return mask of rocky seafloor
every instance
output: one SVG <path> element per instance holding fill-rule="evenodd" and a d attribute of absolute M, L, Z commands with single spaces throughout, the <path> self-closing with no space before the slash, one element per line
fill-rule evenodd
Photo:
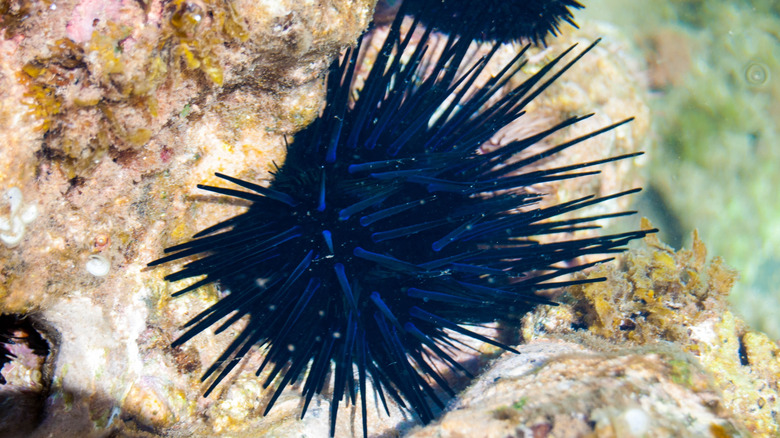
<path fill-rule="evenodd" d="M 177 349 L 169 347 L 187 321 L 219 298 L 213 285 L 174 299 L 170 295 L 177 289 L 161 279 L 177 267 L 145 269 L 166 248 L 246 207 L 196 190 L 196 184 L 215 184 L 214 171 L 262 182 L 284 159 L 286 141 L 316 116 L 324 99 L 323 75 L 330 61 L 358 38 L 371 21 L 373 1 L 298 2 L 294 1 L 3 1 L 0 41 L 0 192 L 4 195 L 0 209 L 0 313 L 13 317 L 15 341 L 10 350 L 15 357 L 1 370 L 7 382 L 0 386 L 0 436 L 38 437 L 277 436 L 327 436 L 329 399 L 317 399 L 301 421 L 299 387 L 286 390 L 269 416 L 260 415 L 270 396 L 254 373 L 263 353 L 256 350 L 211 396 L 204 398 L 200 377 L 240 329 L 240 323 L 219 336 L 201 335 Z M 389 417 L 378 409 L 368 409 L 372 436 L 751 436 L 776 436 L 780 367 L 777 344 L 730 313 L 726 299 L 736 276 L 719 258 L 707 263 L 703 243 L 694 237 L 691 250 L 674 251 L 652 237 L 624 256 L 587 274 L 607 277 L 610 281 L 566 290 L 560 306 L 540 309 L 524 318 L 517 332 L 519 356 L 480 346 L 484 372 L 457 397 L 435 423 L 422 428 L 411 415 L 394 407 Z M 598 113 L 594 118 L 560 135 L 566 139 L 633 115 L 638 120 L 613 134 L 599 137 L 546 165 L 649 149 L 651 135 L 644 61 L 620 33 L 607 26 L 580 20 L 580 30 L 569 28 L 547 48 L 531 48 L 528 75 L 573 43 L 605 37 L 600 45 L 535 101 L 520 125 L 500 133 L 494 144 L 573 114 Z M 642 185 L 644 157 L 613 165 L 587 183 L 545 187 L 559 202 L 595 192 L 604 194 Z M 345 407 L 337 425 L 337 436 L 361 436 L 359 408 Z M 501 48 L 510 57 L 520 46 Z M 612 212 L 626 207 L 612 203 Z"/>

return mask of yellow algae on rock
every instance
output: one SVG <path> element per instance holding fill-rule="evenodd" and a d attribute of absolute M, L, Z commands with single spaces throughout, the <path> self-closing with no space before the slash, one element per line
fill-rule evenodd
<path fill-rule="evenodd" d="M 780 374 L 777 358 L 780 348 L 764 334 L 747 331 L 744 323 L 730 312 L 725 312 L 720 320 L 716 320 L 712 326 L 696 327 L 692 329 L 699 337 L 693 337 L 698 347 L 698 355 L 704 366 L 710 371 L 721 390 L 725 405 L 736 413 L 750 431 L 759 436 L 776 436 L 780 431 L 776 416 L 780 408 L 780 393 L 778 389 Z"/>
<path fill-rule="evenodd" d="M 770 380 L 771 386 L 777 387 L 780 376 L 780 350 L 776 342 L 772 341 L 768 336 L 762 333 L 754 332 L 747 332 L 742 338 L 741 342 L 744 347 L 746 361 L 753 366 L 755 372 L 759 374 L 762 378 Z"/>
<path fill-rule="evenodd" d="M 572 287 L 568 291 L 577 302 L 574 306 L 580 317 L 587 322 L 592 332 L 609 339 L 637 342 L 651 342 L 660 338 L 676 342 L 689 340 L 687 328 L 703 320 L 717 316 L 727 310 L 727 304 L 723 299 L 736 278 L 736 273 L 725 265 L 719 257 L 705 265 L 706 249 L 694 234 L 694 249 L 675 252 L 661 243 L 655 236 L 648 236 L 645 240 L 648 248 L 628 252 L 622 259 L 619 266 L 612 264 L 599 266 L 590 273 L 590 278 L 605 277 L 610 280 L 606 283 L 594 283 Z M 646 229 L 650 225 L 645 222 L 642 227 Z"/>
<path fill-rule="evenodd" d="M 764 334 L 750 331 L 743 322 L 728 309 L 727 296 L 737 277 L 736 273 L 717 257 L 707 263 L 705 246 L 694 231 L 692 249 L 675 251 L 661 243 L 655 235 L 645 238 L 645 246 L 628 252 L 619 258 L 619 263 L 600 266 L 588 273 L 589 278 L 605 277 L 607 282 L 586 284 L 568 288 L 567 308 L 571 308 L 571 313 L 539 309 L 524 319 L 523 335 L 526 340 L 564 335 L 608 350 L 616 346 L 638 346 L 664 351 L 669 342 L 692 355 L 711 376 L 715 387 L 719 390 L 722 405 L 752 433 L 758 436 L 776 436 L 780 431 L 776 417 L 780 409 L 780 366 L 778 345 Z M 672 369 L 676 371 L 675 382 L 686 384 L 690 372 L 671 361 Z M 572 326 L 585 328 L 586 332 L 572 330 Z M 642 228 L 649 228 L 650 224 L 644 219 Z M 548 320 L 557 318 L 565 318 L 557 323 Z"/>
<path fill-rule="evenodd" d="M 211 405 L 207 415 L 212 418 L 211 425 L 214 433 L 220 433 L 241 430 L 262 414 L 263 397 L 268 392 L 263 388 L 261 380 L 252 373 L 248 373 L 250 378 L 240 377 L 228 388 L 224 390 L 225 394 L 218 401 Z"/>
<path fill-rule="evenodd" d="M 267 101 L 270 94 L 280 97 L 295 95 L 299 87 L 317 79 L 340 49 L 353 44 L 370 19 L 375 0 L 339 1 L 328 8 L 295 2 L 191 0 L 136 2 L 72 0 L 52 3 L 45 1 L 25 4 L 23 13 L 12 8 L 3 14 L 4 24 L 15 28 L 16 56 L 22 65 L 13 74 L 25 91 L 25 102 L 41 136 L 40 158 L 51 162 L 71 178 L 85 176 L 107 152 L 114 160 L 136 154 L 152 140 L 179 126 L 172 125 L 183 107 L 209 100 L 213 103 L 236 89 L 244 89 L 255 101 Z"/>

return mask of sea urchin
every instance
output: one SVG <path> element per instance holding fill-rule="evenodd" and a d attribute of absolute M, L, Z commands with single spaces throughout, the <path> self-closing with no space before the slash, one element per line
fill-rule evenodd
<path fill-rule="evenodd" d="M 467 32 L 482 40 L 490 40 L 507 41 L 525 39 L 537 44 L 545 42 L 546 37 L 559 35 L 560 25 L 564 22 L 576 27 L 571 9 L 580 9 L 584 6 L 575 0 L 404 0 L 415 5 L 415 14 L 419 16 L 424 24 L 434 23 L 442 32 L 453 33 Z"/>
<path fill-rule="evenodd" d="M 433 32 L 414 23 L 403 33 L 401 17 L 396 19 L 359 91 L 353 91 L 360 45 L 332 64 L 327 81 L 327 103 L 320 117 L 296 136 L 283 166 L 276 171 L 269 188 L 221 174 L 217 176 L 246 190 L 198 185 L 211 192 L 250 201 L 247 211 L 196 234 L 191 241 L 165 249 L 169 255 L 152 262 L 151 266 L 199 255 L 165 279 L 171 281 L 203 277 L 174 295 L 180 295 L 216 281 L 225 297 L 187 323 L 185 333 L 173 343 L 177 347 L 218 322 L 217 334 L 244 317 L 249 323 L 202 377 L 211 380 L 207 396 L 252 348 L 265 347 L 265 360 L 257 371 L 272 367 L 264 385 L 276 387 L 266 407 L 266 414 L 288 384 L 302 381 L 303 417 L 314 395 L 331 390 L 331 436 L 341 400 L 347 397 L 354 406 L 359 395 L 366 436 L 367 378 L 386 409 L 388 396 L 427 424 L 444 404 L 436 388 L 453 393 L 443 370 L 469 374 L 453 356 L 457 346 L 454 333 L 512 351 L 511 347 L 467 328 L 510 319 L 540 304 L 554 304 L 536 291 L 599 280 L 568 279 L 567 275 L 592 265 L 566 263 L 583 255 L 619 253 L 627 242 L 648 234 L 649 230 L 547 243 L 538 242 L 535 237 L 595 227 L 594 220 L 631 214 L 626 212 L 564 220 L 561 215 L 638 191 L 632 190 L 601 198 L 591 196 L 552 206 L 539 206 L 542 196 L 526 189 L 535 184 L 596 174 L 592 166 L 637 155 L 631 154 L 545 170 L 536 165 L 545 158 L 627 122 L 623 121 L 543 151 L 513 159 L 548 136 L 587 117 L 573 117 L 536 134 L 489 152 L 479 150 L 499 129 L 521 117 L 526 105 L 585 54 L 592 45 L 564 64 L 568 50 L 519 85 L 507 90 L 509 80 L 522 68 L 522 52 L 482 86 L 473 85 L 499 47 L 478 59 L 468 54 L 472 38 L 450 37 L 435 57 L 428 48 Z M 410 44 L 415 31 L 420 39 Z"/>

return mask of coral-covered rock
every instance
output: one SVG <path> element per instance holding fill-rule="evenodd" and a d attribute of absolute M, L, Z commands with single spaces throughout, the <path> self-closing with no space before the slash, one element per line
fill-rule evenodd
<path fill-rule="evenodd" d="M 540 338 L 579 337 L 590 340 L 595 339 L 602 344 L 647 348 L 651 351 L 664 351 L 670 344 L 696 359 L 696 363 L 711 376 L 720 404 L 731 412 L 736 421 L 756 436 L 776 436 L 780 427 L 775 417 L 780 408 L 780 360 L 780 347 L 762 333 L 752 331 L 730 311 L 727 297 L 736 279 L 736 273 L 718 257 L 707 263 L 705 247 L 695 232 L 692 239 L 694 249 L 674 251 L 653 236 L 646 237 L 647 247 L 628 252 L 619 265 L 603 265 L 589 273 L 590 278 L 605 277 L 607 282 L 572 287 L 567 290 L 572 303 L 555 308 L 540 308 L 524 320 L 523 337 L 528 340 Z M 584 328 L 585 332 L 573 328 Z"/>
<path fill-rule="evenodd" d="M 134 1 L 130 0 L 16 1 L 0 1 L 0 196 L 0 297 L 0 312 L 47 323 L 53 346 L 39 385 L 20 392 L 12 388 L 20 375 L 32 375 L 19 354 L 4 369 L 10 383 L 1 389 L 3 433 L 90 437 L 109 434 L 150 436 L 177 426 L 211 435 L 213 420 L 203 420 L 202 388 L 198 379 L 203 356 L 222 350 L 228 338 L 175 351 L 169 347 L 187 316 L 211 297 L 212 290 L 169 306 L 170 292 L 162 287 L 161 272 L 141 272 L 143 265 L 158 256 L 165 242 L 182 237 L 236 211 L 241 206 L 192 201 L 191 194 L 217 170 L 262 180 L 284 159 L 286 138 L 315 118 L 323 100 L 322 73 L 343 48 L 354 44 L 371 19 L 374 0 L 334 1 L 327 7 L 299 1 Z M 32 400 L 47 416 L 19 416 L 5 406 L 27 407 Z M 24 419 L 24 424 L 5 429 L 8 418 Z"/>
<path fill-rule="evenodd" d="M 494 363 L 476 382 L 463 392 L 439 421 L 409 435 L 415 438 L 438 437 L 446 438 L 467 437 L 503 438 L 509 436 L 532 438 L 589 436 L 630 438 L 663 437 L 742 436 L 739 425 L 719 403 L 718 391 L 709 382 L 709 376 L 694 359 L 671 346 L 659 348 L 654 352 L 647 349 L 632 348 L 603 350 L 597 347 L 586 348 L 575 343 L 547 339 L 534 341 L 519 348 L 520 355 L 507 353 Z"/>

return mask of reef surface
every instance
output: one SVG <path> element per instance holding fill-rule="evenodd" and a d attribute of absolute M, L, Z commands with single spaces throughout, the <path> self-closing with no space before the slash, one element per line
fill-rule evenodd
<path fill-rule="evenodd" d="M 299 421 L 300 396 L 294 387 L 283 395 L 269 417 L 260 415 L 269 396 L 254 373 L 263 356 L 258 350 L 211 397 L 203 398 L 200 377 L 241 327 L 236 325 L 219 336 L 199 336 L 178 349 L 169 347 L 184 323 L 217 300 L 220 293 L 211 286 L 172 300 L 170 294 L 181 285 L 169 286 L 161 277 L 177 268 L 147 270 L 145 264 L 161 255 L 161 250 L 243 210 L 244 206 L 198 192 L 195 184 L 215 184 L 214 171 L 262 182 L 284 161 L 285 141 L 319 114 L 324 94 L 322 75 L 332 59 L 357 40 L 371 19 L 374 1 L 299 2 L 295 1 L 43 1 L 5 1 L 1 4 L 0 63 L 0 183 L 3 242 L 0 246 L 0 313 L 29 319 L 49 344 L 48 352 L 14 345 L 15 358 L 1 370 L 9 382 L 0 388 L 0 436 L 248 436 L 272 432 L 275 436 L 326 435 L 328 399 L 315 400 L 305 420 Z M 520 432 L 614 430 L 617 436 L 638 421 L 652 430 L 663 406 L 688 403 L 697 422 L 693 432 L 770 434 L 776 430 L 777 346 L 765 336 L 750 330 L 726 310 L 725 299 L 734 276 L 718 261 L 706 267 L 699 242 L 692 252 L 674 252 L 651 240 L 648 248 L 626 256 L 619 266 L 603 267 L 591 274 L 610 277 L 610 283 L 568 291 L 571 304 L 541 309 L 527 318 L 515 338 L 541 360 L 518 365 L 516 356 L 502 355 L 486 375 L 531 381 L 523 390 L 495 385 L 495 401 L 469 401 L 489 380 L 479 380 L 456 401 L 440 423 L 414 433 L 426 434 L 446 425 L 461 409 L 490 407 L 484 422 Z M 538 99 L 522 124 L 500 133 L 488 147 L 496 147 L 513 135 L 546 126 L 569 115 L 596 112 L 597 116 L 561 135 L 569 138 L 633 115 L 638 118 L 624 130 L 600 137 L 547 164 L 552 165 L 648 149 L 651 125 L 641 59 L 623 37 L 609 27 L 580 20 L 581 30 L 570 29 L 547 48 L 531 48 L 528 75 L 574 42 L 605 41 Z M 653 394 L 620 411 L 617 403 L 596 413 L 594 396 L 583 400 L 575 417 L 548 413 L 554 407 L 569 406 L 540 396 L 554 379 L 593 391 L 610 381 L 613 393 L 630 398 L 646 389 Z M 611 193 L 642 184 L 644 157 L 616 164 L 586 183 L 543 188 L 561 202 L 589 192 Z M 389 417 L 372 408 L 368 410 L 374 436 L 398 436 L 414 428 L 416 421 L 395 407 Z M 338 430 L 359 437 L 360 409 L 339 416 Z M 628 384 L 615 383 L 617 370 L 633 361 L 638 365 Z M 587 380 L 578 378 L 584 364 L 603 362 Z M 482 347 L 484 364 L 498 352 Z M 509 44 L 501 50 L 509 57 L 520 48 Z M 539 415 L 568 422 L 538 422 Z M 609 204 L 611 212 L 626 207 Z M 530 378 L 537 372 L 548 381 Z"/>

